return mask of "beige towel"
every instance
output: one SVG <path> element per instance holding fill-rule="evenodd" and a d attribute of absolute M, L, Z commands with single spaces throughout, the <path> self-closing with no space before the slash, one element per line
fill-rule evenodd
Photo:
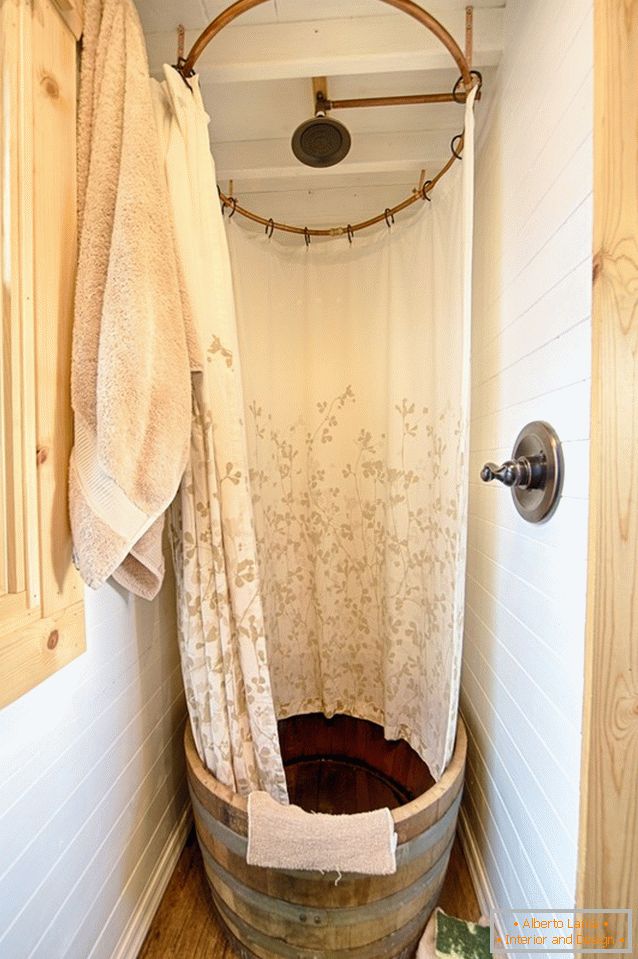
<path fill-rule="evenodd" d="M 80 247 L 76 293 L 71 402 L 75 413 L 75 446 L 71 457 L 69 483 L 70 513 L 76 563 L 85 581 L 95 589 L 112 575 L 144 598 L 152 598 L 161 586 L 164 568 L 160 546 L 164 512 L 177 492 L 187 459 L 191 421 L 191 364 L 195 342 L 179 275 L 149 83 L 148 61 L 139 20 L 132 0 L 86 0 L 81 76 L 78 148 Z"/>
<path fill-rule="evenodd" d="M 307 813 L 297 806 L 279 804 L 265 792 L 251 792 L 248 798 L 248 813 L 249 823 L 247 861 L 249 865 L 294 870 L 336 871 L 342 873 L 358 873 L 374 875 L 389 875 L 396 873 L 396 854 L 397 838 L 390 809 L 385 808 L 366 813 L 347 815 L 334 815 Z"/>

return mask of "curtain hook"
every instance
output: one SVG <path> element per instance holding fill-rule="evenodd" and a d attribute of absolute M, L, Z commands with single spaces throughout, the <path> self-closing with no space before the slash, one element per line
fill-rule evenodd
<path fill-rule="evenodd" d="M 310 233 L 308 227 L 304 227 L 304 236 L 306 247 L 310 247 L 311 240 Z"/>
<path fill-rule="evenodd" d="M 347 226 L 347 234 L 349 243 L 351 244 L 353 243 L 354 233 L 352 226 L 349 223 Z"/>
<path fill-rule="evenodd" d="M 479 70 L 473 69 L 470 71 L 470 75 L 475 78 L 476 78 L 477 82 L 477 93 L 480 93 L 482 88 L 483 82 L 483 78 L 482 74 Z"/>
<path fill-rule="evenodd" d="M 463 76 L 461 75 L 457 80 L 452 91 L 452 97 L 455 102 L 459 104 L 464 104 L 467 96 L 466 92 L 460 98 L 459 88 L 463 81 Z M 477 81 L 476 85 L 479 90 L 476 92 L 480 92 L 483 84 L 483 78 L 480 71 L 474 69 L 470 70 L 470 76 Z"/>
<path fill-rule="evenodd" d="M 265 233 L 268 238 L 272 238 L 275 228 L 274 221 L 271 217 L 267 222 L 265 229 Z"/>
<path fill-rule="evenodd" d="M 218 196 L 220 200 L 221 204 L 221 211 L 223 217 L 225 214 L 226 201 L 222 194 L 221 188 L 217 185 Z"/>
<path fill-rule="evenodd" d="M 187 80 L 195 75 L 195 71 L 192 69 L 188 75 L 185 71 L 186 60 L 182 57 L 178 57 L 177 63 L 172 65 L 174 70 L 176 70 L 187 87 L 192 93 L 193 89 L 191 85 Z"/>
<path fill-rule="evenodd" d="M 389 229 L 395 222 L 395 218 L 390 208 L 386 208 L 384 212 L 385 221 Z"/>
<path fill-rule="evenodd" d="M 456 147 L 457 141 L 463 141 L 464 133 L 460 133 L 453 137 L 450 144 L 450 148 L 453 155 L 456 159 L 461 160 L 462 158 L 462 154 L 458 152 Z"/>
<path fill-rule="evenodd" d="M 428 194 L 432 187 L 432 180 L 426 180 L 423 185 L 421 189 L 421 195 L 424 200 L 431 202 L 431 198 Z"/>
<path fill-rule="evenodd" d="M 229 221 L 234 216 L 237 208 L 237 199 L 234 197 L 229 197 L 229 204 L 232 205 L 232 210 L 230 214 L 229 215 Z"/>
<path fill-rule="evenodd" d="M 459 88 L 464 79 L 462 74 L 460 75 L 454 85 L 452 92 L 452 97 L 455 102 L 461 104 L 465 102 L 465 95 L 461 100 L 458 95 L 459 93 Z"/>

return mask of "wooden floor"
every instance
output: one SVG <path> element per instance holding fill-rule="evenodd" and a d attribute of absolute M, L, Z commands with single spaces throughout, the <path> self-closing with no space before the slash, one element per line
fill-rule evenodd
<path fill-rule="evenodd" d="M 235 959 L 236 954 L 225 941 L 223 933 L 213 913 L 200 853 L 194 833 L 190 836 L 142 948 L 139 959 Z M 481 915 L 462 850 L 457 839 L 453 849 L 445 884 L 440 899 L 440 905 L 447 913 L 469 920 L 477 920 Z"/>

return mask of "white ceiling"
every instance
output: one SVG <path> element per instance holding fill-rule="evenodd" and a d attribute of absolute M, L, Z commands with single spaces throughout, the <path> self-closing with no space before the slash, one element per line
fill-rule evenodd
<path fill-rule="evenodd" d="M 342 163 L 329 169 L 313 170 L 298 162 L 290 148 L 291 133 L 313 113 L 312 76 L 328 76 L 328 93 L 334 99 L 446 91 L 452 88 L 459 71 L 442 45 L 410 18 L 377 0 L 270 0 L 241 17 L 214 39 L 197 65 L 205 103 L 211 118 L 211 139 L 220 183 L 225 190 L 232 178 L 235 193 L 247 204 L 267 216 L 292 217 L 303 193 L 316 224 L 331 221 L 321 217 L 323 191 L 332 190 L 333 208 L 352 197 L 348 215 L 376 213 L 382 195 L 384 208 L 401 200 L 417 182 L 423 167 L 431 176 L 449 156 L 449 142 L 462 126 L 462 107 L 454 104 L 338 110 L 330 115 L 344 123 L 352 133 L 352 151 Z M 176 61 L 178 23 L 186 27 L 186 50 L 200 32 L 231 0 L 136 0 L 146 36 L 152 73 L 159 74 L 163 63 Z M 491 80 L 502 49 L 502 15 L 506 0 L 474 0 L 474 66 L 483 72 L 485 95 L 479 110 L 484 112 Z M 434 0 L 430 9 L 464 47 L 465 3 L 461 0 Z"/>
<path fill-rule="evenodd" d="M 384 12 L 378 0 L 269 0 L 236 20 L 234 25 L 250 23 L 262 23 L 376 16 L 382 11 L 389 15 L 400 16 L 404 15 L 388 7 Z M 200 30 L 231 3 L 223 0 L 147 0 L 135 0 L 146 33 L 174 30 L 181 22 L 187 29 Z M 430 6 L 437 11 L 464 10 L 466 6 L 465 0 L 437 0 Z M 474 10 L 489 8 L 503 8 L 506 0 L 474 0 Z"/>

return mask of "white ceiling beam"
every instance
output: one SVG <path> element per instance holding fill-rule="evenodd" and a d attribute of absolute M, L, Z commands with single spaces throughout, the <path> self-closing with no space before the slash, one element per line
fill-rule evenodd
<path fill-rule="evenodd" d="M 387 133 L 363 134 L 353 138 L 352 149 L 341 163 L 332 168 L 314 169 L 303 164 L 293 155 L 289 139 L 246 141 L 215 144 L 213 148 L 218 181 L 222 183 L 230 179 L 245 184 L 249 181 L 272 181 L 278 179 L 316 178 L 325 182 L 329 180 L 331 170 L 338 174 L 357 174 L 396 173 L 410 171 L 424 167 L 435 172 L 449 156 L 450 131 L 417 131 L 398 134 Z"/>
<path fill-rule="evenodd" d="M 379 0 L 313 0 L 277 0 L 277 20 L 282 21 L 291 20 L 298 21 L 319 18 L 378 16 L 384 13 L 394 12 L 388 6 L 384 7 Z M 442 10 L 464 10 L 470 0 L 436 0 L 432 7 L 425 3 L 420 4 L 426 6 L 440 18 Z M 474 9 L 505 7 L 505 0 L 471 0 Z M 227 0 L 213 0 L 219 10 L 224 8 Z M 211 6 L 211 0 L 207 0 L 207 5 Z"/>
<path fill-rule="evenodd" d="M 235 21 L 236 24 L 245 23 L 248 18 L 255 22 L 300 21 L 319 19 L 331 19 L 339 17 L 352 17 L 377 16 L 394 11 L 388 6 L 384 6 L 379 0 L 277 0 L 276 7 L 274 2 L 264 3 Z M 204 0 L 204 6 L 211 20 L 230 5 L 230 0 Z M 464 10 L 469 0 L 435 0 L 439 13 L 442 8 L 448 10 L 457 9 Z M 475 9 L 505 7 L 505 0 L 471 0 Z M 142 7 L 157 6 L 160 0 L 137 0 L 137 5 Z M 182 6 L 188 11 L 193 0 L 181 0 Z M 199 25 L 199 21 L 191 23 L 184 20 L 187 27 Z"/>
<path fill-rule="evenodd" d="M 196 65 L 204 83 L 214 83 L 299 77 L 345 75 L 447 68 L 453 64 L 450 54 L 434 36 L 408 16 L 385 16 L 311 21 L 296 23 L 254 24 L 226 29 L 213 40 Z M 474 65 L 479 69 L 497 64 L 502 50 L 503 9 L 481 9 L 474 13 Z M 152 72 L 158 72 L 163 62 L 174 63 L 176 58 L 176 37 L 174 33 L 150 33 L 146 38 Z M 465 15 L 460 9 L 439 13 L 440 20 L 463 47 L 464 43 Z M 199 34 L 189 31 L 186 36 L 186 50 L 190 47 Z"/>
<path fill-rule="evenodd" d="M 301 175 L 272 178 L 264 177 L 244 180 L 236 177 L 232 178 L 234 194 L 240 199 L 257 194 L 282 193 L 303 196 L 308 193 L 318 191 L 332 193 L 340 190 L 353 197 L 359 190 L 366 190 L 373 186 L 392 191 L 399 196 L 404 196 L 418 183 L 421 167 L 416 162 L 411 169 L 403 171 L 386 171 L 376 172 L 372 175 L 345 171 L 342 164 L 328 171 L 323 171 L 326 175 L 322 177 L 309 168 Z M 223 189 L 228 190 L 228 181 L 218 176 L 218 182 Z"/>

